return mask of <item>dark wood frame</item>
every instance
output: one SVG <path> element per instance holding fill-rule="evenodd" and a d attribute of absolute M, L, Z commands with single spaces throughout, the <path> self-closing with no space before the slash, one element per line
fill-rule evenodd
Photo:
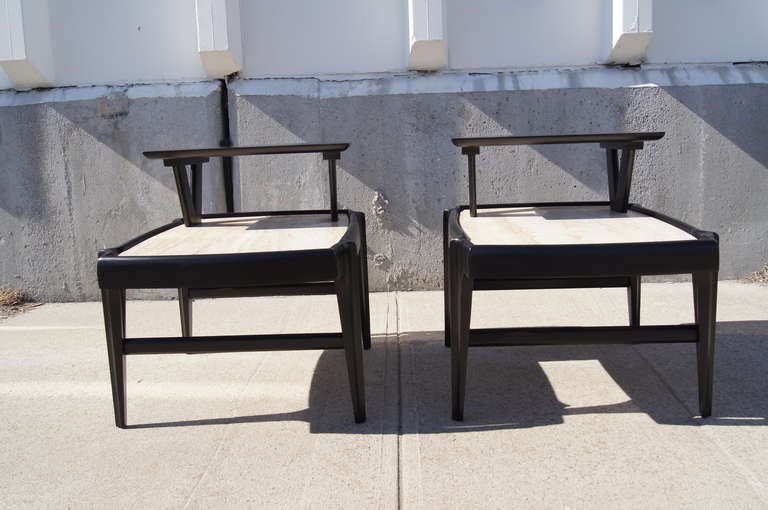
<path fill-rule="evenodd" d="M 444 266 L 445 344 L 451 348 L 452 414 L 454 420 L 463 420 L 468 352 L 469 347 L 494 346 L 654 343 L 689 342 L 697 345 L 699 401 L 701 417 L 711 416 L 712 406 L 716 300 L 719 251 L 717 234 L 696 229 L 682 222 L 628 202 L 635 152 L 643 147 L 643 142 L 660 139 L 665 133 L 622 133 L 614 134 L 479 138 L 458 138 L 452 140 L 469 158 L 469 203 L 444 212 Z M 572 202 L 478 205 L 476 196 L 475 159 L 481 146 L 598 143 L 607 153 L 610 201 L 606 202 Z M 483 208 L 567 206 L 578 207 L 603 205 L 617 212 L 635 211 L 674 225 L 696 238 L 687 241 L 568 245 L 474 245 L 462 229 L 458 218 L 462 210 L 468 209 L 473 217 Z M 618 327 L 554 327 L 470 329 L 472 290 L 563 288 L 598 288 L 625 287 L 628 295 L 629 325 Z M 652 326 L 640 326 L 640 303 L 641 275 L 692 274 L 695 316 L 695 324 Z"/>
<path fill-rule="evenodd" d="M 163 159 L 166 166 L 173 167 L 183 217 L 114 248 L 99 251 L 97 266 L 98 279 L 102 294 L 115 419 L 117 427 L 126 428 L 125 356 L 137 354 L 192 353 L 320 349 L 345 349 L 355 422 L 360 423 L 366 420 L 362 350 L 371 348 L 368 293 L 365 219 L 363 213 L 337 209 L 336 162 L 349 144 L 302 145 L 243 147 L 150 152 L 143 153 L 150 159 Z M 316 210 L 201 214 L 201 166 L 210 158 L 270 154 L 296 154 L 300 153 L 322 153 L 329 166 L 330 209 Z M 269 215 L 314 215 L 329 214 L 335 223 L 340 215 L 348 217 L 348 228 L 340 240 L 330 248 L 291 251 L 171 256 L 119 256 L 122 252 L 164 231 L 182 225 L 193 228 L 204 219 Z M 192 336 L 192 300 L 198 298 L 313 294 L 336 294 L 342 329 L 339 333 L 256 335 Z M 178 288 L 182 337 L 126 338 L 126 292 L 128 288 Z M 187 166 L 191 166 L 192 180 L 188 176 Z"/>

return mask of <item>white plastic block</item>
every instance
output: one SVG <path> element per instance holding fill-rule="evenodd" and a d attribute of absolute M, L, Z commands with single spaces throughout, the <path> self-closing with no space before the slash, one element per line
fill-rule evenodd
<path fill-rule="evenodd" d="M 652 32 L 632 32 L 621 34 L 612 49 L 610 54 L 606 60 L 606 64 L 628 64 L 632 65 L 639 64 L 645 61 L 647 53 L 652 37 Z"/>
<path fill-rule="evenodd" d="M 240 5 L 239 0 L 196 0 L 198 48 L 202 63 L 209 77 L 216 78 L 221 78 L 238 71 L 242 68 L 242 46 L 240 28 Z"/>
<path fill-rule="evenodd" d="M 409 0 L 409 25 L 410 45 L 409 68 L 417 70 L 436 70 L 445 67 L 447 63 L 447 51 L 443 34 L 443 9 L 442 0 Z"/>
<path fill-rule="evenodd" d="M 51 39 L 48 0 L 0 0 L 0 64 L 14 88 L 20 90 L 52 86 L 54 78 L 54 69 L 51 48 Z"/>
<path fill-rule="evenodd" d="M 638 64 L 645 61 L 652 37 L 652 0 L 612 0 L 612 48 L 604 63 L 611 64 Z"/>

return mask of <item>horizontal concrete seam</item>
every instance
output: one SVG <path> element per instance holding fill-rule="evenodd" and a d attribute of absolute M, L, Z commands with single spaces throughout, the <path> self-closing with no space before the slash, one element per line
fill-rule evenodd
<path fill-rule="evenodd" d="M 396 340 L 396 354 L 397 400 L 397 450 L 396 454 L 397 470 L 396 482 L 397 502 L 397 509 L 403 508 L 402 475 L 402 448 L 403 426 L 402 369 L 400 334 L 400 320 L 399 297 L 399 292 L 394 291 L 394 297 Z"/>
<path fill-rule="evenodd" d="M 712 64 L 645 66 L 638 68 L 625 68 L 594 66 L 453 72 L 444 72 L 432 74 L 408 73 L 390 73 L 355 75 L 327 75 L 295 77 L 271 77 L 240 79 L 233 82 L 232 89 L 238 96 L 249 95 L 293 96 L 319 98 L 331 98 L 392 95 L 484 92 L 566 89 L 607 89 L 649 87 L 768 84 L 768 66 L 760 63 L 742 65 Z M 216 91 L 217 81 L 107 85 L 64 87 L 19 92 L 11 90 L 0 91 L 0 107 L 89 100 L 97 99 L 115 93 L 124 93 L 129 99 L 160 98 L 205 97 Z"/>
<path fill-rule="evenodd" d="M 550 68 L 467 72 L 446 72 L 431 74 L 403 73 L 385 74 L 308 76 L 302 77 L 269 77 L 242 79 L 234 81 L 231 89 L 239 96 L 259 95 L 270 96 L 293 96 L 317 98 L 330 98 L 422 94 L 487 92 L 568 89 L 613 89 L 651 87 L 733 85 L 751 85 L 768 84 L 768 66 L 760 63 L 745 65 L 705 64 L 670 66 L 644 66 L 640 68 L 623 68 L 599 66 Z"/>
<path fill-rule="evenodd" d="M 103 330 L 103 327 L 99 326 L 0 326 L 0 332 L 9 331 L 11 332 L 16 331 L 68 331 L 93 330 Z"/>
<path fill-rule="evenodd" d="M 0 107 L 15 106 L 23 106 L 39 104 L 94 100 L 114 94 L 124 93 L 129 99 L 162 98 L 182 98 L 205 97 L 218 91 L 219 81 L 198 81 L 192 82 L 141 84 L 80 86 L 76 87 L 62 87 L 18 92 L 11 90 L 0 91 Z"/>

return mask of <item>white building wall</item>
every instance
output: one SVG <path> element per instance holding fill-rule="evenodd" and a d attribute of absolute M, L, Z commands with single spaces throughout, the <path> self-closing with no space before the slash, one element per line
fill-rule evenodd
<path fill-rule="evenodd" d="M 598 62 L 603 58 L 610 41 L 611 19 L 610 0 L 549 0 L 527 1 L 492 0 L 445 0 L 446 26 L 449 67 L 456 69 L 527 67 L 565 65 L 589 65 Z"/>
<path fill-rule="evenodd" d="M 653 37 L 647 58 L 650 63 L 696 63 L 719 62 L 762 61 L 768 60 L 768 0 L 655 0 L 653 8 Z"/>
<path fill-rule="evenodd" d="M 407 2 L 398 0 L 328 0 L 318 1 L 296 0 L 250 0 L 241 2 L 241 28 L 243 36 L 244 65 L 241 74 L 245 77 L 306 75 L 314 74 L 383 72 L 404 70 L 407 64 L 408 40 L 408 17 Z"/>
<path fill-rule="evenodd" d="M 205 80 L 206 76 L 197 49 L 195 6 L 194 0 L 50 0 L 52 47 L 57 85 L 77 85 L 189 81 Z"/>
<path fill-rule="evenodd" d="M 242 43 L 242 76 L 246 78 L 332 74 L 405 72 L 409 66 L 409 17 L 407 0 L 240 0 L 241 9 L 230 35 Z M 198 48 L 195 0 L 48 0 L 50 16 L 50 35 L 54 74 L 53 86 L 198 81 L 208 79 Z M 442 30 L 448 53 L 447 68 L 455 70 L 494 69 L 594 65 L 604 61 L 611 49 L 613 0 L 444 0 Z M 652 42 L 647 56 L 648 63 L 693 63 L 768 60 L 768 0 L 653 0 Z M 0 70 L 0 88 L 12 88 L 11 80 Z"/>

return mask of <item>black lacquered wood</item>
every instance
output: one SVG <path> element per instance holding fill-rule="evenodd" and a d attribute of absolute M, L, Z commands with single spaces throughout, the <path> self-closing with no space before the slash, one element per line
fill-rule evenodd
<path fill-rule="evenodd" d="M 618 187 L 619 173 L 619 169 L 618 150 L 614 149 L 607 149 L 606 152 L 607 168 L 609 203 L 613 206 L 616 202 L 616 195 Z"/>
<path fill-rule="evenodd" d="M 181 333 L 183 337 L 191 337 L 193 334 L 192 324 L 193 324 L 192 314 L 193 310 L 192 301 L 192 296 L 189 288 L 180 288 L 178 292 L 178 296 L 180 312 Z"/>
<path fill-rule="evenodd" d="M 459 223 L 460 212 L 469 208 L 466 204 L 450 211 L 448 223 L 449 234 L 454 242 L 461 241 L 471 250 L 471 257 L 467 259 L 465 270 L 476 280 L 540 280 L 586 278 L 627 278 L 633 275 L 683 274 L 716 268 L 719 262 L 718 238 L 714 233 L 700 230 L 662 214 L 631 204 L 629 209 L 668 223 L 690 234 L 695 239 L 679 241 L 632 243 L 553 245 L 472 245 Z M 554 203 L 539 203 L 483 205 L 478 208 L 550 207 L 555 206 L 582 207 L 592 207 L 596 205 L 608 205 L 606 202 Z"/>
<path fill-rule="evenodd" d="M 635 156 L 635 149 L 624 148 L 621 153 L 618 177 L 614 199 L 611 202 L 611 209 L 616 212 L 626 212 L 628 208 Z"/>
<path fill-rule="evenodd" d="M 196 163 L 191 165 L 191 185 L 193 198 L 192 202 L 196 210 L 200 214 L 202 214 L 203 208 L 203 186 L 202 163 Z"/>
<path fill-rule="evenodd" d="M 183 219 L 186 226 L 189 227 L 200 224 L 201 220 L 200 210 L 196 207 L 193 193 L 186 169 L 186 165 L 180 163 L 173 166 L 173 170 Z"/>
<path fill-rule="evenodd" d="M 580 268 L 579 277 L 621 277 L 628 274 L 645 275 L 683 274 L 687 272 L 710 269 L 717 258 L 717 243 L 706 240 L 687 240 L 662 243 L 620 243 L 601 245 L 591 244 L 569 245 L 485 245 L 473 247 L 471 260 L 468 270 L 473 277 L 484 279 L 507 279 L 526 278 L 531 279 L 570 278 L 576 268 Z M 515 264 L 508 263 L 509 258 L 514 258 Z M 558 266 L 555 261 L 563 263 Z"/>
<path fill-rule="evenodd" d="M 452 301 L 452 278 L 450 272 L 454 265 L 450 262 L 449 243 L 449 224 L 450 210 L 443 210 L 443 273 L 444 279 L 443 283 L 444 311 L 444 346 L 451 347 L 452 325 L 451 303 Z"/>
<path fill-rule="evenodd" d="M 107 348 L 114 412 L 116 427 L 126 428 L 126 398 L 125 394 L 126 380 L 126 372 L 123 342 L 125 335 L 125 293 L 122 289 L 102 288 L 102 302 L 106 334 Z"/>
<path fill-rule="evenodd" d="M 717 272 L 699 272 L 692 275 L 693 283 L 695 314 L 698 330 L 697 357 L 697 367 L 699 390 L 699 401 L 701 416 L 706 418 L 712 414 L 712 407 L 714 376 L 714 360 L 717 293 Z"/>
<path fill-rule="evenodd" d="M 301 350 L 332 349 L 339 349 L 344 347 L 341 333 L 316 333 L 310 334 L 250 335 L 229 335 L 186 337 L 160 337 L 126 338 L 123 343 L 124 353 L 128 355 L 147 354 L 198 353 Z"/>
<path fill-rule="evenodd" d="M 630 328 L 625 326 L 609 327 L 559 327 L 471 329 L 469 336 L 469 346 L 475 346 L 574 345 L 613 344 L 659 343 L 694 343 L 698 341 L 698 330 L 696 325 L 665 325 L 661 326 L 646 326 Z"/>
<path fill-rule="evenodd" d="M 340 157 L 340 153 L 324 153 L 323 158 L 328 161 L 329 175 L 329 190 L 330 200 L 331 220 L 335 222 L 338 220 L 337 187 L 337 181 L 336 162 Z"/>
<path fill-rule="evenodd" d="M 222 137 L 219 142 L 219 147 L 232 147 L 233 143 L 232 144 L 230 125 L 229 98 L 227 79 L 220 79 L 220 106 L 222 130 Z M 230 213 L 234 212 L 234 193 L 233 170 L 233 161 L 231 156 L 222 156 L 222 166 L 224 185 L 226 211 Z"/>
<path fill-rule="evenodd" d="M 640 326 L 641 296 L 641 277 L 636 275 L 629 278 L 629 283 L 627 286 L 628 314 L 629 318 L 630 326 L 635 327 Z"/>
<path fill-rule="evenodd" d="M 158 256 L 124 256 L 102 257 L 97 263 L 97 273 L 100 284 L 128 288 L 213 288 L 294 285 L 332 281 L 338 276 L 333 249 L 316 249 L 296 251 L 198 255 Z"/>
<path fill-rule="evenodd" d="M 189 295 L 193 298 L 223 298 L 246 297 L 291 296 L 325 295 L 334 293 L 334 287 L 333 283 L 325 282 L 300 285 L 292 285 L 245 287 L 232 287 L 205 289 L 189 289 Z"/>
<path fill-rule="evenodd" d="M 371 347 L 364 215 L 353 211 L 338 209 L 336 164 L 349 144 L 302 144 L 263 147 L 241 147 L 150 152 L 145 154 L 148 158 L 164 160 L 165 165 L 173 167 L 183 218 L 139 236 L 118 247 L 100 250 L 97 265 L 97 276 L 103 295 L 115 418 L 118 426 L 126 427 L 124 355 L 323 349 L 345 349 L 355 422 L 363 422 L 366 418 L 362 349 Z M 329 166 L 329 209 L 308 211 L 230 212 L 214 214 L 202 214 L 202 165 L 211 157 L 303 153 L 321 153 Z M 202 255 L 124 256 L 125 251 L 157 235 L 183 224 L 187 228 L 198 228 L 202 220 L 259 216 L 313 215 L 330 213 L 335 223 L 341 214 L 348 218 L 346 230 L 339 241 L 331 247 L 277 252 L 227 253 L 227 247 L 222 246 L 222 252 Z M 336 294 L 343 328 L 340 333 L 192 336 L 192 299 L 287 295 L 312 295 Z M 182 337 L 125 338 L 125 288 L 178 288 Z M 186 167 L 191 167 L 191 180 Z"/>
<path fill-rule="evenodd" d="M 470 212 L 473 217 L 477 215 L 477 192 L 476 161 L 476 157 L 479 153 L 479 147 L 466 147 L 462 149 L 462 154 L 466 155 L 468 159 L 468 172 L 469 194 L 469 202 Z"/>
<path fill-rule="evenodd" d="M 451 276 L 452 280 L 452 299 L 451 310 L 452 316 L 451 347 L 452 414 L 453 420 L 463 420 L 467 375 L 468 349 L 470 345 L 471 333 L 470 325 L 471 321 L 472 299 L 473 282 L 465 273 L 458 268 L 454 268 Z"/>
<path fill-rule="evenodd" d="M 329 170 L 329 188 L 331 220 L 338 221 L 338 209 L 336 167 L 342 152 L 348 148 L 350 144 L 297 144 L 289 145 L 238 147 L 225 147 L 202 149 L 190 149 L 144 152 L 145 157 L 152 159 L 162 159 L 165 166 L 173 167 L 183 218 L 186 226 L 199 225 L 202 212 L 202 165 L 212 157 L 223 157 L 225 161 L 229 161 L 229 170 L 231 174 L 231 158 L 237 156 L 307 154 L 305 153 L 321 153 L 324 160 L 328 160 Z M 188 165 L 192 168 L 191 179 L 185 171 Z M 231 213 L 231 199 L 228 197 L 227 210 Z M 231 190 L 227 190 L 227 197 L 231 195 Z"/>
<path fill-rule="evenodd" d="M 361 214 L 360 243 L 360 251 L 359 255 L 361 275 L 360 285 L 361 289 L 360 295 L 361 301 L 361 312 L 363 343 L 363 347 L 367 350 L 372 347 L 371 338 L 369 300 L 368 275 L 367 242 L 365 216 Z"/>
<path fill-rule="evenodd" d="M 482 280 L 478 279 L 474 280 L 474 290 L 481 290 L 485 291 L 496 290 L 501 290 L 550 289 L 594 288 L 622 288 L 630 286 L 630 279 L 626 277 L 615 277 L 611 278 L 605 277 L 603 278 L 558 278 L 536 279 Z"/>
<path fill-rule="evenodd" d="M 360 281 L 362 274 L 360 263 L 359 251 L 347 250 L 340 255 L 340 276 L 335 283 L 337 300 L 342 331 L 342 341 L 344 348 L 354 415 L 356 423 L 363 423 L 366 419 L 364 377 L 364 369 L 362 357 L 362 351 L 364 347 L 362 309 L 362 301 L 359 295 L 362 287 Z"/>
<path fill-rule="evenodd" d="M 663 132 L 641 133 L 588 134 L 580 135 L 532 136 L 457 138 L 452 139 L 454 144 L 462 148 L 462 153 L 468 157 L 469 208 L 471 216 L 476 217 L 478 208 L 476 178 L 476 157 L 481 147 L 550 144 L 573 144 L 596 143 L 606 150 L 609 200 L 611 210 L 618 212 L 626 212 L 628 207 L 634 163 L 635 151 L 643 148 L 643 142 L 657 140 L 664 136 Z"/>
<path fill-rule="evenodd" d="M 172 166 L 173 160 L 193 158 L 228 157 L 259 155 L 298 154 L 309 153 L 342 152 L 349 148 L 349 143 L 338 143 L 334 144 L 304 144 L 237 147 L 224 147 L 197 149 L 163 150 L 157 151 L 147 151 L 142 154 L 147 158 L 167 160 L 165 165 Z"/>
<path fill-rule="evenodd" d="M 658 140 L 664 136 L 664 132 L 641 132 L 637 133 L 582 134 L 533 136 L 474 137 L 456 138 L 452 139 L 453 144 L 459 147 L 473 147 L 515 145 L 564 144 L 591 143 L 632 142 Z"/>
<path fill-rule="evenodd" d="M 451 348 L 452 396 L 452 413 L 455 420 L 463 420 L 467 373 L 467 347 L 547 345 L 665 343 L 697 343 L 700 410 L 702 416 L 710 416 L 712 404 L 717 269 L 719 265 L 719 242 L 717 234 L 700 230 L 668 216 L 629 203 L 635 151 L 642 149 L 644 142 L 661 138 L 664 133 L 622 133 L 605 135 L 569 135 L 549 137 L 505 137 L 453 139 L 454 143 L 468 156 L 470 203 L 444 212 L 445 344 Z M 543 144 L 598 143 L 606 152 L 609 202 L 559 202 L 512 204 L 477 204 L 474 156 L 485 146 Z M 473 245 L 459 222 L 461 212 L 468 209 L 472 217 L 478 209 L 526 207 L 590 207 L 607 205 L 615 212 L 634 211 L 667 223 L 691 235 L 691 240 L 634 243 L 541 245 L 531 244 L 512 245 L 502 238 L 497 244 Z M 472 290 L 487 290 L 582 287 L 626 287 L 627 293 L 628 325 L 604 327 L 558 327 L 470 329 Z M 640 319 L 641 276 L 645 275 L 693 273 L 696 324 L 641 326 Z"/>

